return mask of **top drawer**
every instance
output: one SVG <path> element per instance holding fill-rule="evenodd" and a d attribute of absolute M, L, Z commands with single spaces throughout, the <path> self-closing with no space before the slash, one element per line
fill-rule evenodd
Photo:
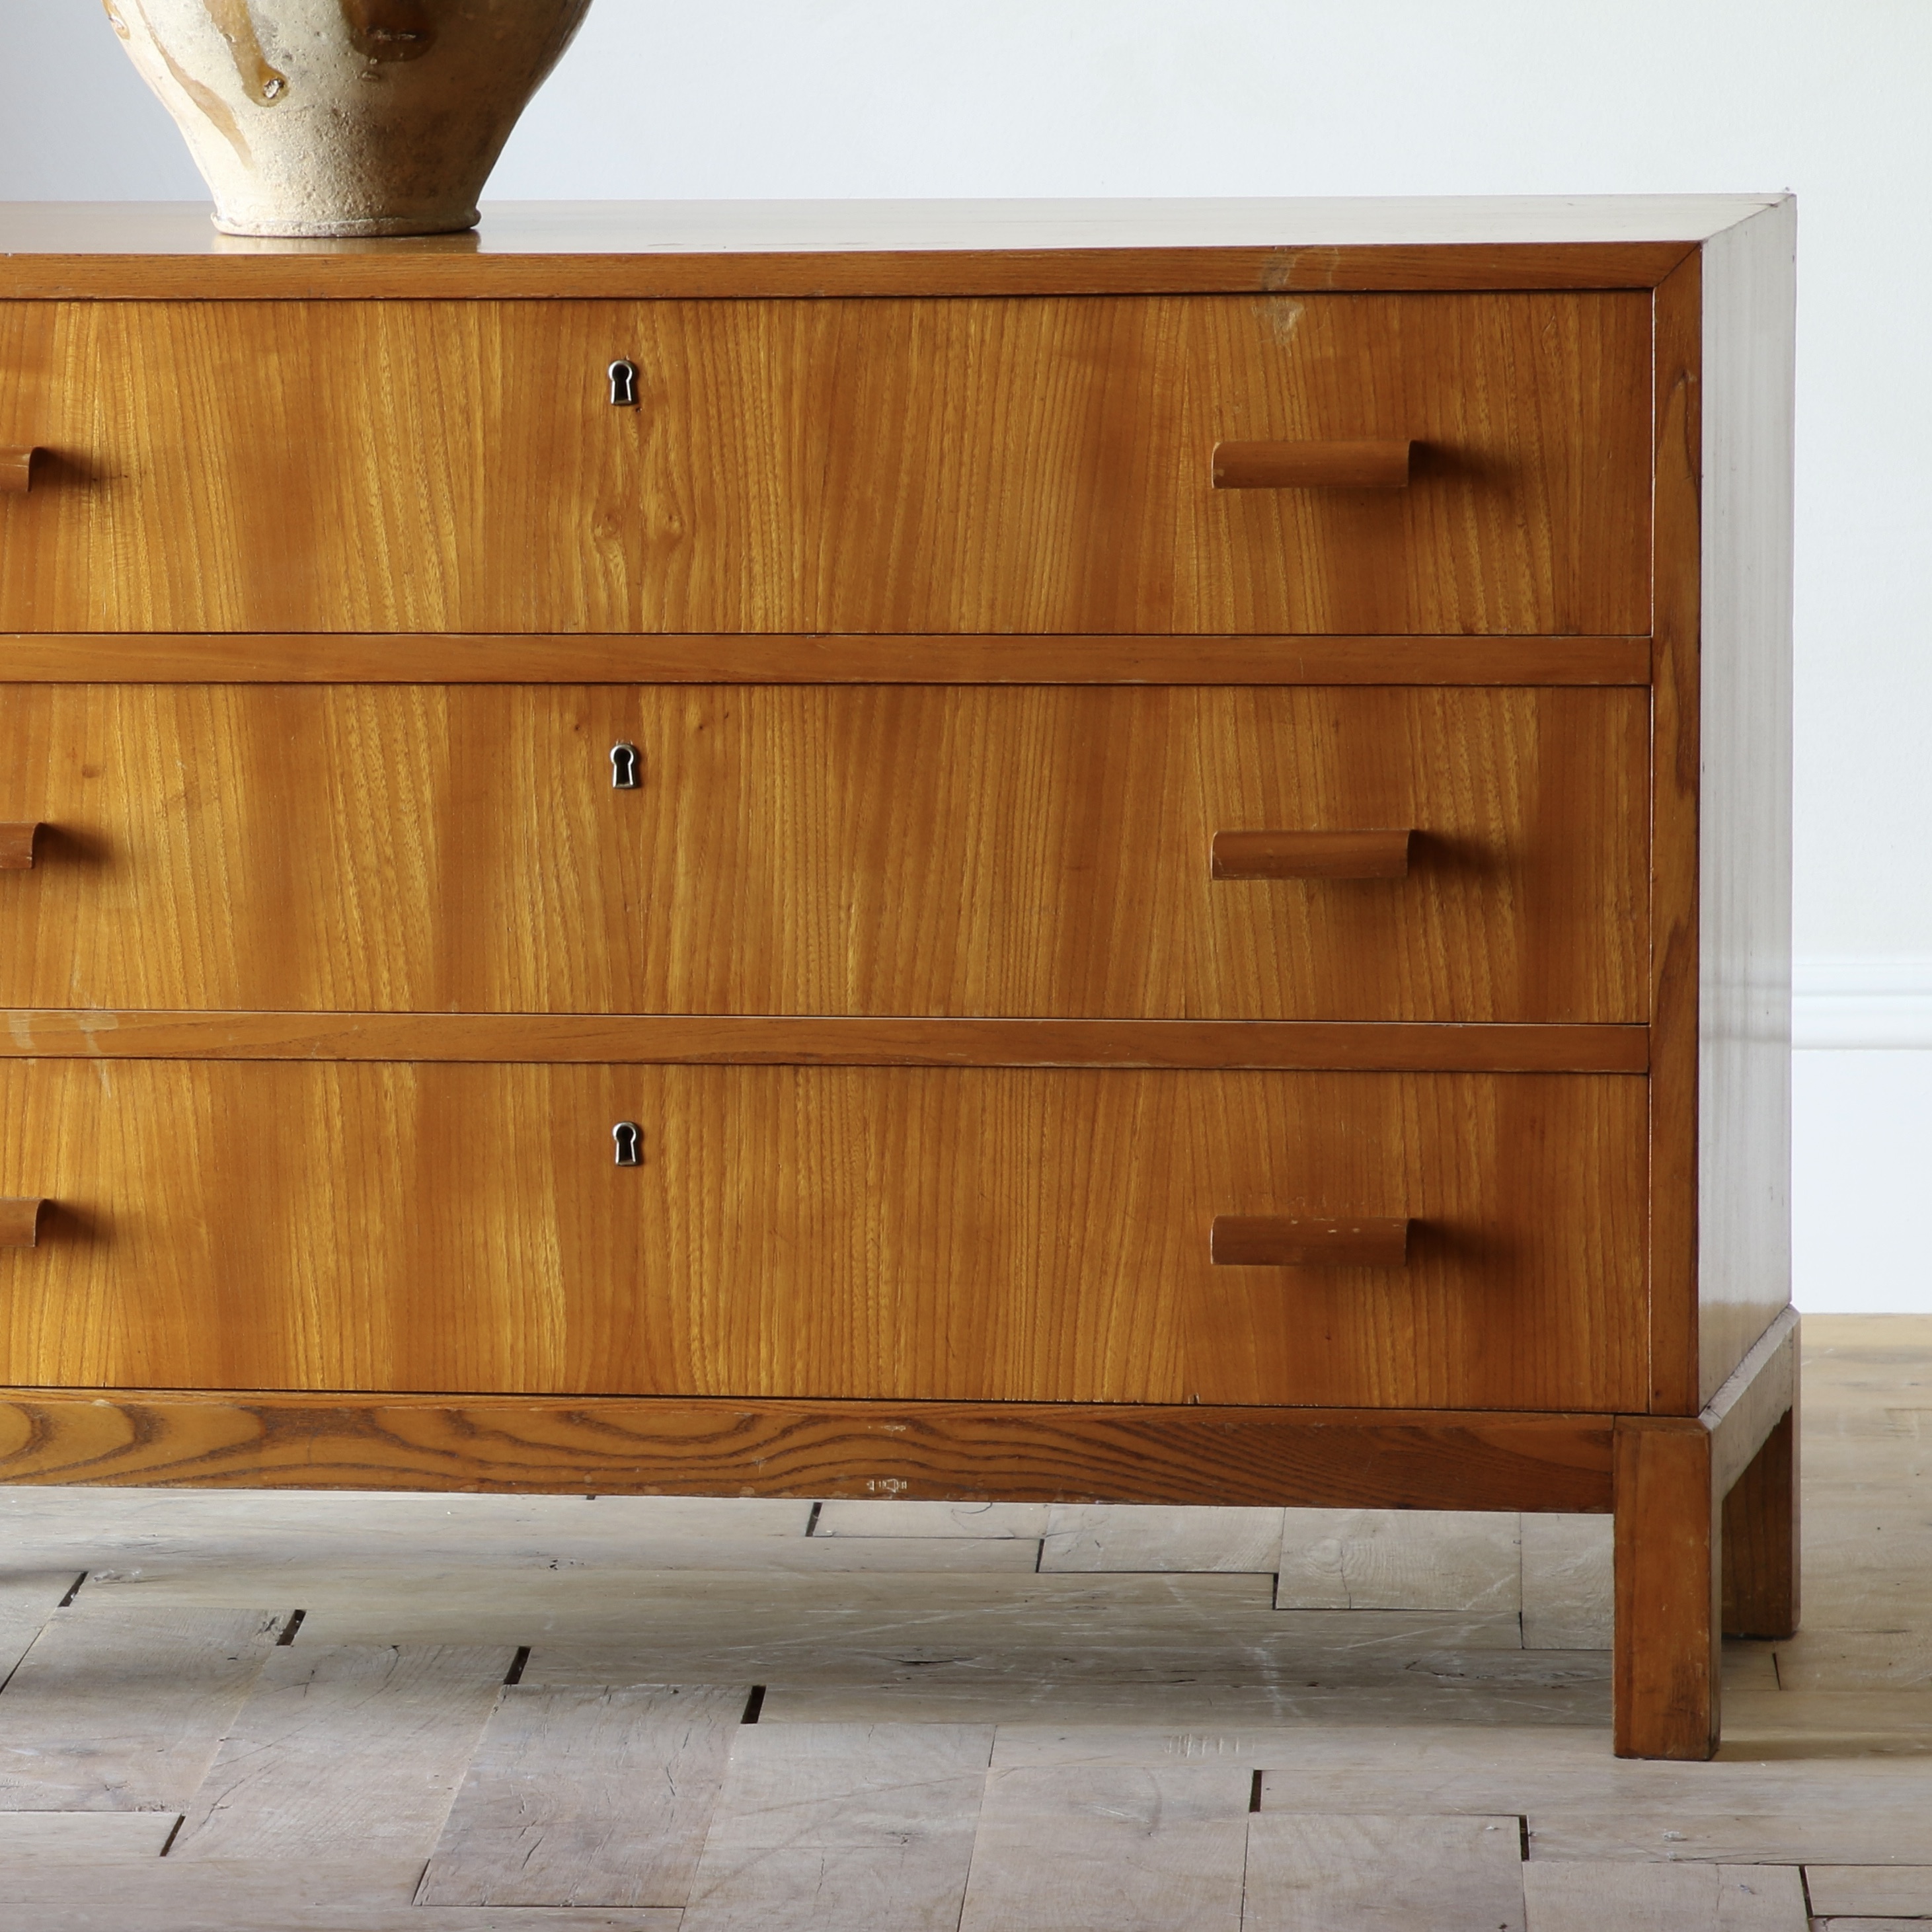
<path fill-rule="evenodd" d="M 1639 634 L 1648 629 L 1650 318 L 1643 292 L 665 302 L 0 304 L 0 448 L 40 448 L 27 494 L 0 493 L 0 630 Z M 1217 442 L 1414 440 L 1408 487 L 1214 489 L 1210 454 Z M 637 366 L 638 406 L 613 406 L 605 370 L 619 357 Z"/>

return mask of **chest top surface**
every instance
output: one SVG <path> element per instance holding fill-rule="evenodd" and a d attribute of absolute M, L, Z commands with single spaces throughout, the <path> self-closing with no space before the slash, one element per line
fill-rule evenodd
<path fill-rule="evenodd" d="M 1691 250 L 1775 203 L 1775 196 L 1276 200 L 506 202 L 488 206 L 479 229 L 458 236 L 343 242 L 220 236 L 199 203 L 0 203 L 0 298 L 491 297 L 1242 292 L 1329 289 L 1652 286 Z"/>

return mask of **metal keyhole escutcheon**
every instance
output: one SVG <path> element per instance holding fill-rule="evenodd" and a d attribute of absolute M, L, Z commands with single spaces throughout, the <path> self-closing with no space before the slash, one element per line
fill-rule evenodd
<path fill-rule="evenodd" d="M 635 1167 L 643 1166 L 641 1127 L 635 1122 L 624 1121 L 616 1124 L 612 1130 L 615 1165 L 620 1167 Z"/>
<path fill-rule="evenodd" d="M 612 788 L 620 790 L 639 788 L 641 784 L 641 755 L 636 745 L 626 742 L 620 742 L 613 746 L 609 754 L 612 775 Z"/>
<path fill-rule="evenodd" d="M 620 358 L 610 363 L 608 371 L 610 388 L 610 402 L 613 406 L 633 407 L 638 406 L 638 372 L 634 364 L 627 359 Z"/>

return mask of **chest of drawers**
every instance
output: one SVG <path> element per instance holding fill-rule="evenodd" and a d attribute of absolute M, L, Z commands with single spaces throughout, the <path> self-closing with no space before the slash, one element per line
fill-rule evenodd
<path fill-rule="evenodd" d="M 1699 1757 L 1716 1741 L 1718 1637 L 1792 1624 L 1793 1354 L 1786 1228 L 1791 207 L 1737 202 L 530 211 L 488 225 L 482 246 L 218 244 L 196 210 L 13 208 L 0 218 L 0 1479 L 1614 1510 L 1619 1750 Z"/>

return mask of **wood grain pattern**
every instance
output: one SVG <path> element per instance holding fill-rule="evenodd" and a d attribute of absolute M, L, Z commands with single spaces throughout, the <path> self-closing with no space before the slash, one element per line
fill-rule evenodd
<path fill-rule="evenodd" d="M 36 839 L 42 826 L 34 822 L 8 822 L 0 824 L 0 870 L 32 870 L 34 862 Z"/>
<path fill-rule="evenodd" d="M 1196 1683 L 1304 1690 L 1311 1678 L 1346 1684 L 1417 1683 L 1423 1673 L 1458 1676 L 1479 1687 L 1532 1684 L 1567 1660 L 1572 1684 L 1586 1670 L 1608 1682 L 1604 1660 L 1528 1659 L 1515 1644 L 1515 1618 L 1391 1613 L 1374 1618 L 1275 1610 L 1265 1576 L 994 1574 L 764 1578 L 747 1573 L 676 1573 L 652 1582 L 622 1571 L 605 1580 L 532 1570 L 473 1580 L 485 1588 L 451 1588 L 452 1579 L 371 1570 L 344 1580 L 349 1588 L 315 1604 L 298 1642 L 534 1640 L 522 1682 L 589 1685 L 742 1679 L 782 1685 L 900 1683 L 970 1688 L 976 1682 L 1173 1684 L 1175 1672 Z M 778 1721 L 766 1710 L 754 1728 Z"/>
<path fill-rule="evenodd" d="M 88 302 L 0 304 L 0 436 L 28 436 L 49 450 L 32 499 L 0 498 L 0 626 L 9 630 L 1636 634 L 1647 621 L 1650 302 L 1643 294 L 1532 294 L 690 303 Z M 1410 436 L 1427 443 L 1412 487 L 1400 492 L 1214 492 L 1203 453 L 1232 430 L 1287 439 Z M 642 371 L 639 409 L 609 408 L 604 371 L 620 353 Z M 415 453 L 444 454 L 426 479 Z"/>
<path fill-rule="evenodd" d="M 84 1565 L 114 1568 L 115 1553 L 139 1546 L 142 1563 L 177 1565 L 184 1572 L 217 1574 L 244 1564 L 334 1565 L 344 1570 L 404 1562 L 441 1570 L 560 1563 L 575 1569 L 617 1564 L 640 1547 L 730 1546 L 744 1553 L 809 1544 L 810 1505 L 788 1501 L 678 1497 L 541 1496 L 452 1500 L 447 1494 L 315 1494 L 298 1500 L 230 1488 L 196 1494 L 178 1490 L 158 1502 L 133 1490 L 14 1488 L 0 1498 L 12 1560 L 64 1576 L 52 1606 Z"/>
<path fill-rule="evenodd" d="M 1348 1511 L 1295 1510 L 1285 1513 L 1276 1600 L 1281 1609 L 1399 1610 L 1439 1610 L 1516 1615 L 1524 1608 L 1522 1543 L 1526 1528 L 1546 1519 L 1492 1513 L 1376 1509 Z M 1559 1519 L 1595 1522 L 1597 1518 Z"/>
<path fill-rule="evenodd" d="M 91 1869 L 81 1892 L 74 1868 L 44 1866 L 0 1875 L 0 1905 L 28 1907 L 20 1916 L 34 1932 L 422 1932 L 425 1913 L 410 1902 L 422 1859 L 336 1858 L 324 1859 L 155 1860 Z M 434 1932 L 680 1932 L 680 1913 L 662 1909 L 571 1910 L 443 1908 L 434 1915 Z"/>
<path fill-rule="evenodd" d="M 925 202 L 506 203 L 490 207 L 479 233 L 388 241 L 236 238 L 215 236 L 204 205 L 178 204 L 0 206 L 0 295 L 24 298 L 338 299 L 555 298 L 1245 291 L 1344 288 L 1633 288 L 1652 286 L 1698 240 L 1765 206 L 1761 197 L 1601 197 L 1564 203 L 1556 220 L 1548 202 L 1528 200 Z"/>
<path fill-rule="evenodd" d="M 1721 1496 L 1739 1479 L 1780 1420 L 1792 1412 L 1798 1399 L 1800 1320 L 1796 1310 L 1786 1306 L 1759 1338 L 1701 1413 L 1702 1424 L 1712 1436 L 1714 1491 Z"/>
<path fill-rule="evenodd" d="M 401 238 L 231 238 L 212 231 L 206 202 L 0 203 L 0 244 L 15 253 L 313 258 L 638 254 L 667 250 L 773 254 L 1122 248 L 1257 246 L 1412 250 L 1446 247 L 1526 249 L 1677 244 L 1680 250 L 1743 220 L 1780 196 L 1736 194 L 1552 196 L 960 198 L 875 200 L 491 201 L 482 227 L 458 235 Z"/>
<path fill-rule="evenodd" d="M 1698 812 L 1701 682 L 1700 664 L 1702 326 L 1702 258 L 1693 255 L 1664 281 L 1654 296 L 1656 431 L 1651 836 L 1650 1012 L 1654 1030 L 1650 1099 L 1650 1409 L 1662 1414 L 1692 1416 L 1702 1407 L 1697 1326 L 1699 1114 L 1698 1078 L 1700 884 Z"/>
<path fill-rule="evenodd" d="M 1147 1736 L 1125 1727 L 1162 1726 L 1168 1744 L 1162 1762 L 1183 1756 L 1185 1739 L 1242 1726 L 1340 1725 L 1385 1727 L 1404 1737 L 1423 1723 L 1474 1726 L 1487 1720 L 1518 1730 L 1564 1725 L 1600 1728 L 1607 1716 L 1606 1686 L 1589 1682 L 1535 1688 L 1410 1673 L 1406 1680 L 1352 1685 L 1322 1684 L 1312 1678 L 1204 1682 L 1179 1658 L 1172 1678 L 1160 1683 L 1006 1678 L 929 1684 L 923 1671 L 882 1682 L 775 1685 L 768 1691 L 766 1721 L 987 1721 L 1025 1730 L 1002 1731 L 1002 1749 L 1022 1735 L 1067 1739 L 1070 1726 L 1098 1759 L 1105 1739 Z"/>
<path fill-rule="evenodd" d="M 1216 489 L 1342 488 L 1406 488 L 1411 479 L 1412 441 L 1399 438 L 1381 440 L 1339 440 L 1318 442 L 1222 442 L 1215 446 L 1211 458 L 1211 483 Z"/>
<path fill-rule="evenodd" d="M 1245 1069 L 1316 1071 L 1644 1073 L 1647 1066 L 1647 1030 L 1637 1026 L 1345 1022 L 818 1018 L 794 1017 L 123 1011 L 92 1008 L 58 1011 L 14 1010 L 0 1037 L 0 1059 L 319 1060 L 644 1064 Z"/>
<path fill-rule="evenodd" d="M 911 1498 L 1346 1507 L 1370 1503 L 1436 1509 L 1608 1510 L 1611 1502 L 1611 1425 L 1602 1418 L 1172 1406 L 795 1403 L 504 1398 L 366 1398 L 261 1394 L 217 1396 L 13 1389 L 0 1399 L 0 1470 L 8 1482 L 244 1487 Z"/>
<path fill-rule="evenodd" d="M 1552 1861 L 1680 1861 L 1718 1864 L 1923 1863 L 1932 1856 L 1932 1833 L 1922 1804 L 1913 1809 L 1898 1802 L 1896 1785 L 1886 1792 L 1862 1781 L 1848 1790 L 1828 1791 L 1831 1802 L 1784 1806 L 1768 1814 L 1678 1799 L 1669 1804 L 1647 1803 L 1634 1792 L 1622 1806 L 1600 1811 L 1552 1810 L 1529 1818 L 1533 1859 Z M 1894 1759 L 1883 1769 L 1919 1785 L 1917 1768 Z M 1835 1932 L 1847 1932 L 1842 1920 Z"/>
<path fill-rule="evenodd" d="M 993 1735 L 991 1725 L 763 1724 L 740 1730 L 685 1918 L 682 1932 L 850 1932 L 874 1926 L 897 1932 L 957 1932 Z"/>
<path fill-rule="evenodd" d="M 1521 1518 L 1521 1584 L 1523 1639 L 1526 1648 L 1566 1649 L 1606 1648 L 1613 1642 L 1613 1526 L 1592 1515 L 1526 1513 Z"/>
<path fill-rule="evenodd" d="M 1273 294 L 1292 292 L 1634 290 L 1652 287 L 1690 252 L 1682 242 L 1588 244 L 1111 248 L 764 254 L 489 256 L 451 248 L 405 260 L 249 258 L 189 261 L 160 254 L 104 261 L 83 254 L 25 261 L 0 260 L 0 299 L 232 301 L 704 299 Z"/>
<path fill-rule="evenodd" d="M 71 1813 L 0 1812 L 0 1873 L 16 1874 L 38 1866 L 52 1865 L 88 1868 L 125 1862 L 149 1864 L 158 1858 L 178 1821 L 178 1814 L 164 1811 Z"/>
<path fill-rule="evenodd" d="M 1406 1265 L 1412 1222 L 1401 1217 L 1364 1217 L 1346 1220 L 1260 1216 L 1216 1216 L 1210 1228 L 1210 1258 L 1216 1266 L 1282 1268 L 1324 1267 L 1401 1268 Z"/>
<path fill-rule="evenodd" d="M 1278 1612 L 1268 1604 L 1266 1578 L 1012 1574 L 761 1578 L 745 1573 L 682 1573 L 656 1580 L 635 1571 L 577 1576 L 533 1571 L 449 1579 L 419 1574 L 404 1582 L 364 1570 L 317 1593 L 298 1642 L 535 1640 L 524 1674 L 596 1686 L 671 1676 L 686 1682 L 749 1677 L 772 1687 L 898 1682 L 954 1691 L 1002 1679 L 1009 1693 L 1028 1682 L 1141 1683 L 1166 1680 L 1296 1690 L 1317 1686 L 1461 1681 L 1480 1690 L 1526 1690 L 1534 1708 L 1536 1687 L 1592 1685 L 1590 1722 L 1607 1716 L 1607 1658 L 1530 1657 L 1514 1645 L 1514 1618 L 1389 1612 L 1368 1620 L 1345 1613 Z M 1202 1589 L 1208 1582 L 1240 1586 L 1219 1598 Z"/>
<path fill-rule="evenodd" d="M 248 1701 L 233 1719 L 168 1856 L 185 1862 L 226 1859 L 287 1860 L 358 1856 L 374 1859 L 429 1856 L 514 1654 L 507 1646 L 334 1646 L 312 1643 L 275 1648 L 263 1665 Z"/>
<path fill-rule="evenodd" d="M 1796 1414 L 1791 1408 L 1774 1428 L 1723 1501 L 1721 1529 L 1722 1632 L 1730 1636 L 1783 1640 L 1796 1634 L 1800 1618 L 1799 1526 L 1800 1492 L 1796 1464 Z"/>
<path fill-rule="evenodd" d="M 0 1249 L 0 1371 L 28 1384 L 0 1414 L 0 1464 L 36 1478 L 741 1486 L 748 1466 L 768 1492 L 1142 1501 L 1601 1508 L 1615 1413 L 1618 1749 L 1701 1757 L 1715 1738 L 1718 1569 L 1734 1625 L 1792 1622 L 1794 1426 L 1770 1368 L 1725 1384 L 1787 1293 L 1790 203 L 1196 207 L 563 212 L 418 248 L 245 246 L 218 259 L 182 220 L 0 210 L 0 443 L 49 452 L 0 502 L 0 660 L 10 738 L 0 810 L 52 828 L 0 911 L 0 1184 L 58 1202 L 37 1254 Z M 1406 1268 L 1214 1267 L 1215 1217 L 1229 1238 L 1265 1222 L 1409 1227 Z M 1376 878 L 1234 878 L 1243 842 L 1387 826 L 1419 835 Z M 1708 1818 L 1683 1842 L 1715 1858 L 1757 1827 Z M 610 1167 L 614 1118 L 641 1124 L 645 1165 Z M 637 744 L 645 782 L 614 797 L 604 756 Z M 638 369 L 640 408 L 608 407 L 610 358 Z"/>
<path fill-rule="evenodd" d="M 31 489 L 34 460 L 40 452 L 35 448 L 0 448 L 0 494 L 26 495 Z"/>
<path fill-rule="evenodd" d="M 1052 1505 L 1036 1503 L 952 1503 L 878 1499 L 863 1502 L 827 1501 L 819 1504 L 810 1534 L 812 1539 L 859 1539 L 872 1542 L 902 1538 L 926 1542 L 944 1540 L 1037 1541 L 1044 1534 Z"/>
<path fill-rule="evenodd" d="M 1046 1506 L 1038 1566 L 1039 1573 L 1272 1573 L 1281 1558 L 1282 1511 L 1278 1508 L 1168 1508 L 1060 1504 Z M 864 1505 L 848 1505 L 848 1519 L 862 1526 Z M 906 1510 L 930 1509 L 933 1505 L 900 1504 Z"/>
<path fill-rule="evenodd" d="M 1915 1921 L 1932 1917 L 1932 1868 L 1921 1866 L 1890 1868 L 1862 1865 L 1838 1866 L 1817 1864 L 1807 1866 L 1804 1877 L 1812 1906 L 1819 1915 L 1893 1916 Z"/>
<path fill-rule="evenodd" d="M 1613 1663 L 1613 1744 L 1618 1756 L 1700 1760 L 1711 1757 L 1719 1740 L 1721 1633 L 1719 1598 L 1717 1504 L 1712 1487 L 1711 1436 L 1697 1420 L 1620 1417 L 1616 1426 L 1616 1606 Z"/>
<path fill-rule="evenodd" d="M 594 1587 L 560 1558 L 490 1564 L 490 1575 L 479 1576 L 475 1556 L 458 1556 L 446 1580 L 454 1587 L 514 1591 L 517 1580 L 534 1570 L 570 1568 L 584 1588 L 616 1594 L 655 1588 L 672 1576 L 702 1572 L 715 1582 L 725 1576 L 941 1576 L 1033 1574 L 1036 1565 L 1037 1545 L 1016 1539 L 915 1538 L 901 1537 L 731 1536 L 728 1531 L 712 1536 L 639 1533 L 620 1552 L 601 1551 Z M 254 1601 L 261 1596 L 293 1596 L 309 1612 L 374 1587 L 382 1573 L 379 1559 L 362 1563 L 324 1561 L 302 1551 L 279 1562 L 245 1551 L 214 1568 L 158 1556 L 129 1570 L 90 1571 L 88 1586 L 142 1604 Z M 722 1499 L 646 1496 L 620 1499 L 584 1497 L 577 1501 L 627 1500 L 638 1504 L 710 1502 L 722 1516 Z"/>
<path fill-rule="evenodd" d="M 1132 1768 L 1072 1767 L 995 1770 L 987 1777 L 959 1932 L 1005 1932 L 1023 1924 L 1039 1932 L 1160 1932 L 1183 1924 L 1192 1932 L 1240 1932 L 1250 1775 L 1236 1767 L 1215 1766 Z"/>
<path fill-rule="evenodd" d="M 1524 1868 L 1519 1817 L 1295 1814 L 1271 1809 L 1250 1820 L 1242 1932 L 1337 1932 L 1337 1928 L 1373 1926 L 1378 1932 L 1437 1932 L 1446 1925 L 1504 1932 L 1525 1932 Z"/>
<path fill-rule="evenodd" d="M 1528 1722 L 1508 1728 L 1507 1744 L 1491 1725 L 1308 1721 L 1289 1714 L 1274 1722 L 1226 1715 L 1213 1718 L 1191 1736 L 1177 1731 L 1152 1696 L 1148 1714 L 1114 1724 L 1006 1726 L 996 1737 L 994 1764 L 999 1768 L 1088 1763 L 1160 1766 L 1185 1754 L 1262 1769 L 1260 1816 L 1304 1814 L 1318 1793 L 1342 1814 L 1385 1815 L 1389 1810 L 1444 1816 L 1451 1791 L 1472 1815 L 1520 1815 L 1526 1798 L 1560 1781 L 1567 1791 L 1586 1790 L 1614 1796 L 1643 1776 L 1609 1757 L 1585 1729 Z"/>
<path fill-rule="evenodd" d="M 750 1687 L 511 1687 L 503 1690 L 468 1767 L 416 1896 L 419 1906 L 680 1906 L 686 1904 Z"/>
<path fill-rule="evenodd" d="M 52 682 L 172 683 L 815 683 L 1302 685 L 1648 686 L 1652 650 L 1648 637 L 1456 638 L 998 635 L 662 634 L 548 636 L 199 633 L 35 634 L 0 634 L 0 684 Z"/>
<path fill-rule="evenodd" d="M 44 1198 L 6 1197 L 0 1198 L 0 1247 L 32 1248 L 38 1245 L 40 1227 L 50 1203 Z"/>
<path fill-rule="evenodd" d="M 0 1253 L 19 1284 L 0 1305 L 0 1374 L 11 1384 L 1020 1400 L 1202 1402 L 1617 1410 L 1641 1392 L 1642 1083 L 1622 1076 L 14 1060 L 0 1062 L 0 1186 L 34 1180 L 61 1204 L 34 1255 Z M 1215 1269 L 1206 1236 L 1215 1214 L 1400 1216 L 1415 1220 L 1406 1269 Z M 612 1166 L 611 1122 L 644 1124 L 644 1165 Z"/>
<path fill-rule="evenodd" d="M 1358 878 L 1400 878 L 1407 874 L 1414 834 L 1410 829 L 1369 831 L 1280 831 L 1217 832 L 1211 842 L 1210 872 L 1216 879 Z"/>
<path fill-rule="evenodd" d="M 1700 1391 L 1706 1400 L 1790 1298 L 1790 964 L 1792 939 L 1792 531 L 1796 208 L 1788 200 L 1708 245 L 1702 258 L 1700 711 L 1698 837 L 1700 841 L 1698 1288 Z"/>
<path fill-rule="evenodd" d="M 1810 1925 L 1803 1882 L 1796 1867 L 1580 1858 L 1531 1860 L 1521 1868 L 1532 1932 L 1606 1932 L 1606 1928 L 1642 1928 L 1642 1932 L 1807 1932 Z"/>
<path fill-rule="evenodd" d="M 1573 1859 L 1625 1860 L 1630 1866 L 1709 1865 L 1756 1860 L 1786 1868 L 1827 1856 L 1826 1846 L 1862 1841 L 1874 1863 L 1904 1863 L 1911 1847 L 1928 1842 L 1927 1758 L 1827 1756 L 1802 1748 L 1780 1757 L 1726 1756 L 1713 1766 L 1636 1765 L 1614 1759 L 1587 1730 L 1479 1724 L 1423 1729 L 1398 1725 L 1330 1726 L 1288 1719 L 1270 1736 L 1235 1720 L 1208 1726 L 1187 1746 L 1204 1756 L 1264 1766 L 1259 1814 L 1305 1812 L 1317 1801 L 1330 1811 L 1414 1816 L 1460 1807 L 1468 1814 L 1527 1816 L 1529 1854 L 1526 1875 Z M 1112 1732 L 1046 1726 L 1000 1737 L 995 1762 L 1053 1765 L 1120 1758 L 1156 1762 L 1152 1724 Z M 1655 1922 L 1600 1914 L 1588 1924 L 1651 1932 Z M 1898 1841 L 1889 1852 L 1882 1845 L 1888 1826 Z M 1181 1742 L 1169 1732 L 1169 1762 Z M 1471 1922 L 1444 1918 L 1444 1930 Z"/>
<path fill-rule="evenodd" d="M 1646 705 L 1641 692 L 1353 688 L 306 687 L 49 685 L 11 692 L 0 810 L 46 820 L 36 874 L 7 893 L 0 1000 L 7 1007 L 946 1015 L 1629 1022 L 1645 1018 Z M 1214 836 L 1255 826 L 1320 833 L 1378 825 L 1419 827 L 1404 879 L 1214 884 L 1206 861 Z M 621 740 L 642 752 L 643 788 L 613 790 L 608 754 Z"/>
<path fill-rule="evenodd" d="M 31 1539 L 16 1539 L 10 1510 L 8 1568 L 0 1574 L 0 1687 L 4 1685 L 53 1613 L 81 1581 L 77 1564 L 70 1568 L 28 1567 L 45 1555 L 26 1546 Z"/>
<path fill-rule="evenodd" d="M 1921 1627 L 1879 1630 L 1816 1628 L 1802 1631 L 1776 1646 L 1776 1679 L 1796 1692 L 1838 1695 L 1914 1693 L 1908 1708 L 1924 1712 L 1915 1694 L 1932 1689 L 1932 1634 Z M 1914 1584 L 1892 1597 L 1892 1601 L 1918 1601 L 1916 1574 Z M 1814 1611 L 1814 1626 L 1822 1622 Z"/>
<path fill-rule="evenodd" d="M 185 1807 L 206 1776 L 223 1736 L 276 1646 L 287 1612 L 200 1606 L 143 1608 L 89 1596 L 84 1588 L 72 1605 L 55 1610 L 0 1696 L 0 1811 L 177 1811 Z"/>

